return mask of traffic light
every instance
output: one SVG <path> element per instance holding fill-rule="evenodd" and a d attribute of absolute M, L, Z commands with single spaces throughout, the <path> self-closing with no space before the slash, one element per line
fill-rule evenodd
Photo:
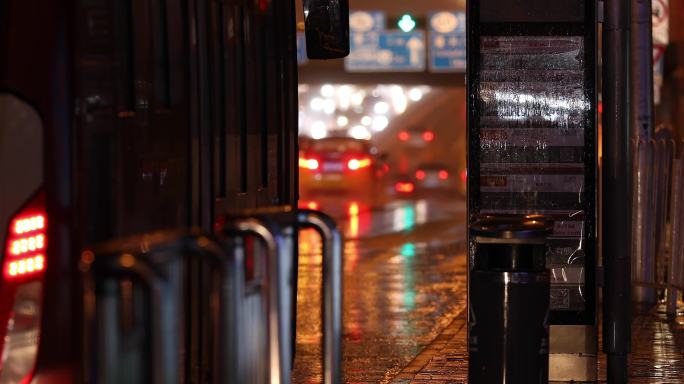
<path fill-rule="evenodd" d="M 398 29 L 406 33 L 408 33 L 416 30 L 425 29 L 426 25 L 426 19 L 424 15 L 416 15 L 409 13 L 403 13 L 399 15 L 392 16 L 387 19 L 387 29 Z"/>
<path fill-rule="evenodd" d="M 409 14 L 403 14 L 399 19 L 397 23 L 397 27 L 404 32 L 410 32 L 414 30 L 417 24 L 416 20 Z"/>

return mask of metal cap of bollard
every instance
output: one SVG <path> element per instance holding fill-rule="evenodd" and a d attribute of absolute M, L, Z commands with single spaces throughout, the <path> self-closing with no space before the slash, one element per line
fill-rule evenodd
<path fill-rule="evenodd" d="M 553 230 L 553 219 L 547 216 L 541 215 L 483 215 L 476 218 L 470 226 L 470 232 L 477 242 L 490 242 L 495 241 L 514 242 L 519 241 L 527 243 L 544 243 Z"/>

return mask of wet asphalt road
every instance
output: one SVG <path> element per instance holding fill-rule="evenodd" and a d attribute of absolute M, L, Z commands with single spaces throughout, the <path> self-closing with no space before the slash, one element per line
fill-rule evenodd
<path fill-rule="evenodd" d="M 372 208 L 353 201 L 318 201 L 318 208 L 336 217 L 345 234 L 344 321 L 344 372 L 347 383 L 366 383 L 389 382 L 449 325 L 455 317 L 466 308 L 466 259 L 464 253 L 465 227 L 465 202 L 461 199 L 399 201 Z M 297 353 L 293 378 L 294 383 L 321 383 L 320 326 L 320 239 L 312 232 L 301 232 L 300 237 L 300 251 L 297 336 Z"/>

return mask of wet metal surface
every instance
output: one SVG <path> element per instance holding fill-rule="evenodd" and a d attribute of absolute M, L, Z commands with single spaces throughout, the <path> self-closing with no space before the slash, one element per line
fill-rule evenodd
<path fill-rule="evenodd" d="M 463 251 L 465 208 L 463 202 L 447 204 L 422 200 L 412 202 L 394 203 L 379 210 L 369 210 L 354 204 L 347 204 L 343 212 L 337 212 L 347 239 L 345 246 L 344 311 L 344 371 L 347 383 L 365 383 L 388 382 L 395 376 L 441 333 L 466 306 L 466 261 Z M 294 383 L 321 383 L 320 337 L 320 241 L 314 232 L 301 232 L 300 237 L 300 254 L 297 333 L 297 353 L 293 378 Z"/>

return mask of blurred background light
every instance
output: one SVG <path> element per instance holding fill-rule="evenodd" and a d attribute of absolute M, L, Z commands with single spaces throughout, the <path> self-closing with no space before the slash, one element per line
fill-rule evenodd
<path fill-rule="evenodd" d="M 366 139 L 372 139 L 373 135 L 382 132 L 392 124 L 392 120 L 405 113 L 408 107 L 413 103 L 420 102 L 432 89 L 428 86 L 420 86 L 406 87 L 398 85 L 384 84 L 374 85 L 326 84 L 315 86 L 301 83 L 298 88 L 299 100 L 299 135 L 307 136 L 315 140 L 332 136 L 348 136 Z"/>
<path fill-rule="evenodd" d="M 371 134 L 369 130 L 365 127 L 361 125 L 356 125 L 349 130 L 349 135 L 354 138 L 356 139 L 360 139 L 367 140 L 371 138 Z"/>

